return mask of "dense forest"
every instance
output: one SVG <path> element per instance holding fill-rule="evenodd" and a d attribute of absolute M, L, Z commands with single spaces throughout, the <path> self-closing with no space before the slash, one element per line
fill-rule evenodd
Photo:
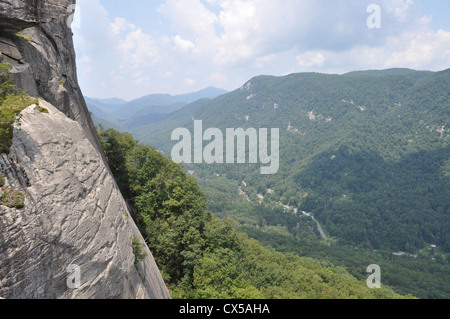
<path fill-rule="evenodd" d="M 376 72 L 357 72 L 344 75 L 306 74 L 294 74 L 283 77 L 260 76 L 251 80 L 240 89 L 203 104 L 182 121 L 179 111 L 166 121 L 150 126 L 161 130 L 160 134 L 149 135 L 143 130 L 136 133 L 138 139 L 169 154 L 174 144 L 169 137 L 175 127 L 193 128 L 192 118 L 203 119 L 203 127 L 232 128 L 280 128 L 280 171 L 274 176 L 262 176 L 259 171 L 260 165 L 192 165 L 188 167 L 199 179 L 211 179 L 222 176 L 239 183 L 244 182 L 243 191 L 258 201 L 257 196 L 262 197 L 266 206 L 271 207 L 279 203 L 313 213 L 331 235 L 346 245 L 365 245 L 370 248 L 415 253 L 431 245 L 436 245 L 450 253 L 450 177 L 449 172 L 450 122 L 450 70 L 434 73 L 399 69 Z"/>
<path fill-rule="evenodd" d="M 215 215 L 222 219 L 234 219 L 238 230 L 245 233 L 251 238 L 257 239 L 263 246 L 282 252 L 292 253 L 302 256 L 320 260 L 323 265 L 329 264 L 340 265 L 356 278 L 363 280 L 367 277 L 363 268 L 370 264 L 379 264 L 383 272 L 382 281 L 393 288 L 397 292 L 403 294 L 411 294 L 420 298 L 431 299 L 441 298 L 448 299 L 450 295 L 450 266 L 448 262 L 448 255 L 442 249 L 429 247 L 425 248 L 416 254 L 394 252 L 388 249 L 375 250 L 363 245 L 359 246 L 342 244 L 337 238 L 329 236 L 328 230 L 324 228 L 327 238 L 323 239 L 318 231 L 317 226 L 311 218 L 287 209 L 281 204 L 270 209 L 263 202 L 259 203 L 256 193 L 243 196 L 237 188 L 246 189 L 242 184 L 221 177 L 216 179 L 204 179 L 199 181 L 209 198 L 208 207 Z"/>
<path fill-rule="evenodd" d="M 303 257 L 293 253 L 283 253 L 264 247 L 257 241 L 238 231 L 232 219 L 215 218 L 207 208 L 206 196 L 194 177 L 188 175 L 181 166 L 158 152 L 154 148 L 138 143 L 129 133 L 120 133 L 112 129 L 106 130 L 100 129 L 99 136 L 114 175 L 121 190 L 132 209 L 132 214 L 157 262 L 174 298 L 237 298 L 242 299 L 281 298 L 285 299 L 354 298 L 403 298 L 384 285 L 381 289 L 369 289 L 364 279 L 359 281 L 343 267 L 327 262 L 323 264 L 320 259 Z M 137 254 L 137 258 L 146 258 Z"/>
<path fill-rule="evenodd" d="M 201 164 L 186 165 L 185 171 L 196 178 L 207 198 L 207 209 L 222 220 L 232 220 L 237 230 L 256 240 L 266 248 L 317 259 L 324 263 L 344 266 L 349 273 L 360 280 L 364 279 L 364 267 L 371 263 L 381 264 L 384 270 L 383 282 L 403 294 L 410 294 L 423 298 L 450 298 L 450 148 L 450 70 L 439 72 L 428 72 L 403 69 L 392 70 L 355 72 L 343 75 L 330 75 L 313 73 L 293 74 L 281 77 L 261 76 L 252 79 L 235 91 L 212 100 L 205 99 L 197 101 L 170 115 L 163 121 L 130 129 L 139 142 L 154 146 L 163 154 L 169 155 L 175 143 L 171 139 L 172 130 L 182 127 L 193 131 L 193 119 L 202 119 L 204 128 L 280 128 L 280 171 L 274 175 L 260 175 L 260 165 Z"/>

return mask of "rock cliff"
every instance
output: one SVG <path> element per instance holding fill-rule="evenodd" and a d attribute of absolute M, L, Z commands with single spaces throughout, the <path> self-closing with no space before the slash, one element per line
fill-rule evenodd
<path fill-rule="evenodd" d="M 4 298 L 82 298 L 171 298 L 147 245 L 142 248 L 148 256 L 142 261 L 136 262 L 133 250 L 133 239 L 141 237 L 108 167 L 80 89 L 78 84 L 71 30 L 67 22 L 69 14 L 68 7 L 74 1 L 62 0 L 0 0 L 0 59 L 13 65 L 16 84 L 30 94 L 39 97 L 40 110 L 34 104 L 23 111 L 20 120 L 15 125 L 13 143 L 9 154 L 0 154 L 0 173 L 4 178 L 4 189 L 13 189 L 24 195 L 24 208 L 20 209 L 0 206 L 0 295 Z"/>
<path fill-rule="evenodd" d="M 35 96 L 39 95 L 56 107 L 70 118 L 76 120 L 86 132 L 87 137 L 99 151 L 101 151 L 87 107 L 78 84 L 76 68 L 76 61 L 70 24 L 70 17 L 72 13 L 69 6 L 75 2 L 67 0 L 1 0 L 0 5 L 0 50 L 3 62 L 12 63 L 16 83 L 28 93 Z"/>

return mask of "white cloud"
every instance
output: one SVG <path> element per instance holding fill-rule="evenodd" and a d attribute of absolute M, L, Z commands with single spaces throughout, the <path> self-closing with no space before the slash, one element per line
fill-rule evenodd
<path fill-rule="evenodd" d="M 277 57 L 277 55 L 275 54 L 268 54 L 270 55 L 263 56 L 256 59 L 256 63 L 255 64 L 257 68 L 263 68 L 268 65 L 272 63 Z"/>
<path fill-rule="evenodd" d="M 445 67 L 450 67 L 449 63 L 450 59 L 450 31 L 439 30 L 436 32 L 429 30 L 429 31 L 405 35 L 403 39 L 404 44 L 402 48 L 398 48 L 391 53 L 390 56 L 386 56 L 384 67 L 393 67 L 400 66 L 421 69 L 439 70 Z"/>
<path fill-rule="evenodd" d="M 145 33 L 140 28 L 133 31 L 128 32 L 125 38 L 121 38 L 117 39 L 118 43 L 118 48 L 121 52 L 123 56 L 122 68 L 124 67 L 137 68 L 141 69 L 141 68 L 154 66 L 162 62 L 162 54 L 160 48 L 160 44 L 152 36 Z"/>
<path fill-rule="evenodd" d="M 115 45 L 114 40 L 114 34 L 109 21 L 108 13 L 102 5 L 101 5 L 99 0 L 78 0 L 77 3 L 82 8 L 80 16 L 81 21 L 80 23 L 82 27 L 74 29 L 74 41 L 77 47 L 84 54 L 91 57 L 94 57 L 99 55 L 106 50 L 110 51 L 114 49 Z"/>
<path fill-rule="evenodd" d="M 149 76 L 142 76 L 137 78 L 132 82 L 136 85 L 145 85 L 150 83 L 151 79 Z"/>
<path fill-rule="evenodd" d="M 196 84 L 196 81 L 195 80 L 190 78 L 186 78 L 184 81 L 185 84 L 189 86 L 192 86 Z"/>
<path fill-rule="evenodd" d="M 208 10 L 200 0 L 166 0 L 164 4 L 159 7 L 158 12 L 172 21 L 172 27 L 176 32 L 184 37 L 200 36 L 202 37 L 207 36 L 214 31 L 214 25 L 218 23 L 218 17 L 212 12 Z"/>
<path fill-rule="evenodd" d="M 297 55 L 297 61 L 300 68 L 305 68 L 320 67 L 324 65 L 326 59 L 324 53 L 322 52 L 308 52 L 301 54 Z"/>
<path fill-rule="evenodd" d="M 261 74 L 279 75 L 302 71 L 333 72 L 341 73 L 359 69 L 401 67 L 436 70 L 446 68 L 450 59 L 450 31 L 431 29 L 431 17 L 418 15 L 419 0 L 381 0 L 377 2 L 382 9 L 382 28 L 376 30 L 367 28 L 366 22 L 369 15 L 366 9 L 373 0 L 191 0 L 166 0 L 156 9 L 163 23 L 155 24 L 153 30 L 122 17 L 111 16 L 97 0 L 78 0 L 83 10 L 82 29 L 74 30 L 79 66 L 84 72 L 80 74 L 88 90 L 95 93 L 99 82 L 110 83 L 110 95 L 122 94 L 127 99 L 150 93 L 146 91 L 150 88 L 155 92 L 172 91 L 188 91 L 214 85 L 230 89 L 240 86 L 251 77 Z"/>
<path fill-rule="evenodd" d="M 391 0 L 387 2 L 386 6 L 387 12 L 393 16 L 394 17 L 403 20 L 407 18 L 411 13 L 411 7 L 413 7 L 415 3 L 414 0 Z"/>
<path fill-rule="evenodd" d="M 124 32 L 136 30 L 136 26 L 132 24 L 127 22 L 125 19 L 118 17 L 116 18 L 115 18 L 114 22 L 110 24 L 113 34 L 116 36 Z"/>
<path fill-rule="evenodd" d="M 273 59 L 273 54 L 277 53 L 290 48 L 297 43 L 293 34 L 300 32 L 310 18 L 303 19 L 301 13 L 305 8 L 305 1 L 296 1 L 286 0 L 282 1 L 266 0 L 251 0 L 245 1 L 231 0 L 215 1 L 221 8 L 219 25 L 223 31 L 217 35 L 217 49 L 214 53 L 213 60 L 216 65 L 229 65 L 245 63 L 252 60 L 259 59 L 256 65 L 260 65 L 268 59 Z"/>
<path fill-rule="evenodd" d="M 216 10 L 209 9 L 202 0 L 167 0 L 157 10 L 168 19 L 177 35 L 174 39 L 177 50 L 188 52 L 192 51 L 199 60 L 209 59 L 215 67 L 228 67 L 251 63 L 257 66 L 265 65 L 263 60 L 285 51 L 297 48 L 301 53 L 318 50 L 347 51 L 355 46 L 368 45 L 372 46 L 383 45 L 391 34 L 398 34 L 416 22 L 417 18 L 414 14 L 417 4 L 412 0 L 378 0 L 383 9 L 383 22 L 384 28 L 375 34 L 366 27 L 367 14 L 366 7 L 374 1 L 364 0 L 336 0 L 331 2 L 327 0 L 306 1 L 290 0 L 205 0 L 211 6 L 215 6 Z"/>
<path fill-rule="evenodd" d="M 327 51 L 312 51 L 301 54 L 297 56 L 297 60 L 299 67 L 299 71 L 317 71 L 343 73 L 353 70 L 370 69 L 403 68 L 407 68 L 438 71 L 449 67 L 450 55 L 450 31 L 439 30 L 437 31 L 429 30 L 416 33 L 410 32 L 405 32 L 398 36 L 389 38 L 385 46 L 372 47 L 367 45 L 356 46 L 349 50 L 341 52 Z"/>
<path fill-rule="evenodd" d="M 220 86 L 228 80 L 228 78 L 227 76 L 223 74 L 218 72 L 214 72 L 207 77 L 207 82 L 210 83 L 209 86 Z"/>
<path fill-rule="evenodd" d="M 180 35 L 176 35 L 173 40 L 175 45 L 176 50 L 178 50 L 184 52 L 188 52 L 194 49 L 195 48 L 195 44 L 191 41 L 187 40 L 184 40 Z"/>
<path fill-rule="evenodd" d="M 163 78 L 168 78 L 172 76 L 173 74 L 172 72 L 168 71 L 165 72 L 159 75 Z"/>

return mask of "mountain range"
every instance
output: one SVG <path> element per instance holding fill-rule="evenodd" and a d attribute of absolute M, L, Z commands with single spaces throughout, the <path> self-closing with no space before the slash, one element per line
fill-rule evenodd
<path fill-rule="evenodd" d="M 225 90 L 212 87 L 209 87 L 200 91 L 181 95 L 159 94 L 151 94 L 128 102 L 122 99 L 115 98 L 107 99 L 98 99 L 85 97 L 86 102 L 95 122 L 109 128 L 123 129 L 132 131 L 138 128 L 154 123 L 162 121 L 172 113 L 177 111 L 189 104 L 201 99 L 212 99 L 228 92 Z"/>
<path fill-rule="evenodd" d="M 180 102 L 165 106 L 164 119 L 143 123 L 124 121 L 126 128 L 140 140 L 159 149 L 168 156 L 174 144 L 171 140 L 171 132 L 178 127 L 193 129 L 193 119 L 202 119 L 204 127 L 219 128 L 281 128 L 281 167 L 278 175 L 270 177 L 261 177 L 256 166 L 198 165 L 191 168 L 202 176 L 210 178 L 219 174 L 239 182 L 245 181 L 247 191 L 263 197 L 266 202 L 276 202 L 314 212 L 330 234 L 349 244 L 365 244 L 374 248 L 387 247 L 391 249 L 413 252 L 427 245 L 436 244 L 450 249 L 449 224 L 448 216 L 450 207 L 449 185 L 450 99 L 450 70 L 439 72 L 416 71 L 407 69 L 392 69 L 383 71 L 368 71 L 354 72 L 343 75 L 307 74 L 292 74 L 284 77 L 260 76 L 252 79 L 233 92 L 221 95 L 213 100 L 203 99 L 182 107 Z M 166 96 L 151 96 L 126 104 L 132 114 L 156 114 L 153 107 L 144 108 L 141 102 L 157 98 L 161 101 L 175 102 L 181 98 Z"/>
<path fill-rule="evenodd" d="M 186 165 L 188 171 L 197 177 L 208 198 L 210 210 L 219 217 L 230 217 L 238 221 L 241 229 L 253 237 L 273 247 L 289 247 L 294 250 L 306 249 L 311 231 L 317 240 L 325 240 L 327 246 L 384 251 L 395 255 L 422 257 L 442 265 L 441 276 L 448 276 L 448 258 L 450 250 L 450 81 L 450 69 L 439 72 L 419 71 L 407 69 L 391 69 L 375 71 L 362 71 L 339 75 L 312 73 L 291 74 L 283 77 L 259 76 L 252 79 L 236 90 L 211 99 L 201 99 L 166 113 L 163 119 L 139 125 L 131 125 L 126 129 L 140 141 L 153 146 L 168 156 L 176 142 L 171 141 L 171 133 L 177 128 L 193 129 L 194 120 L 203 120 L 203 128 L 280 128 L 280 170 L 275 176 L 260 175 L 260 165 L 206 164 Z M 312 216 L 321 227 L 322 234 L 311 224 L 305 222 L 305 216 Z"/>

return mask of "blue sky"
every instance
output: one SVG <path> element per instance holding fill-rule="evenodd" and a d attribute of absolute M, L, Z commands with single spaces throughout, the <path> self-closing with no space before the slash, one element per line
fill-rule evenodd
<path fill-rule="evenodd" d="M 252 77 L 264 74 L 279 76 L 299 72 L 345 73 L 349 71 L 398 67 L 437 71 L 450 68 L 450 1 L 444 0 L 219 0 L 77 0 L 78 10 L 73 26 L 79 81 L 85 95 L 98 98 L 118 97 L 128 100 L 155 93 L 181 94 L 195 91 L 211 86 L 232 90 L 239 87 Z M 380 28 L 369 28 L 367 22 L 373 12 L 368 12 L 367 7 L 375 3 L 380 9 Z"/>

